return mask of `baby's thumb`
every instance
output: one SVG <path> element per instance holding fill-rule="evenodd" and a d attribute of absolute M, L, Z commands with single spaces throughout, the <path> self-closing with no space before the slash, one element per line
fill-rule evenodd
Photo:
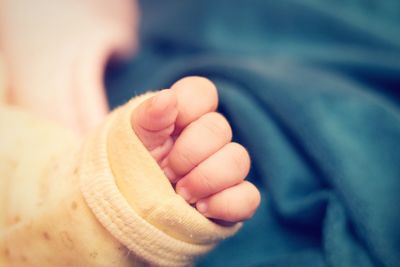
<path fill-rule="evenodd" d="M 175 121 L 178 114 L 176 93 L 171 90 L 167 89 L 161 91 L 154 96 L 144 102 L 137 108 L 135 110 L 132 115 L 132 127 L 135 132 L 146 148 L 150 151 L 166 142 L 174 130 L 175 126 Z"/>

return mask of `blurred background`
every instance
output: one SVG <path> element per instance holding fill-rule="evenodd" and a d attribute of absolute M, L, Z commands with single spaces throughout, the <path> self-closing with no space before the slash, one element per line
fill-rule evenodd
<path fill-rule="evenodd" d="M 268 66 L 274 65 L 271 61 L 276 60 L 304 64 L 328 71 L 373 86 L 390 98 L 398 99 L 399 84 L 400 8 L 398 1 L 394 0 L 383 1 L 369 0 L 355 1 L 343 0 L 321 1 L 306 0 L 264 1 L 230 1 L 218 0 L 194 1 L 184 2 L 175 0 L 159 1 L 139 1 L 141 11 L 140 52 L 135 61 L 122 66 L 124 73 L 115 73 L 111 67 L 108 73 L 107 85 L 112 91 L 110 98 L 111 103 L 118 104 L 126 100 L 130 96 L 123 96 L 123 90 L 114 89 L 125 81 L 131 85 L 141 85 L 162 71 L 163 66 L 179 60 L 190 67 L 190 60 L 197 56 L 218 58 L 227 57 L 231 59 L 244 59 Z M 134 72 L 138 69 L 154 75 L 143 75 Z M 134 75 L 124 75 L 131 70 Z"/>
<path fill-rule="evenodd" d="M 400 138 L 400 115 L 399 111 L 400 81 L 400 1 L 291 0 L 279 1 L 260 0 L 156 1 L 139 1 L 141 13 L 139 53 L 128 62 L 109 65 L 106 75 L 107 94 L 112 106 L 120 105 L 135 94 L 151 89 L 167 88 L 178 78 L 188 75 L 200 75 L 208 77 L 217 84 L 221 100 L 220 110 L 233 125 L 235 139 L 247 146 L 253 159 L 252 170 L 248 178 L 257 184 L 263 195 L 262 205 L 253 219 L 246 223 L 239 234 L 223 243 L 213 252 L 199 262 L 201 266 L 400 266 Z"/>

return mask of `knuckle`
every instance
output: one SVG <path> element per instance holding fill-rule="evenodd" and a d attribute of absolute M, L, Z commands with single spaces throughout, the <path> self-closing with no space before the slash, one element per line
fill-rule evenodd
<path fill-rule="evenodd" d="M 225 202 L 223 215 L 222 215 L 224 220 L 231 221 L 236 221 L 238 217 L 237 215 L 237 211 L 236 211 L 235 207 L 231 201 L 226 200 Z"/>
<path fill-rule="evenodd" d="M 191 77 L 187 77 L 193 79 L 202 84 L 204 86 L 202 87 L 209 88 L 216 88 L 215 84 L 209 79 L 205 77 L 201 76 L 189 76 Z"/>
<path fill-rule="evenodd" d="M 202 88 L 211 91 L 215 92 L 217 91 L 216 86 L 211 80 L 203 76 L 189 76 L 182 79 L 184 80 L 197 83 Z"/>
<path fill-rule="evenodd" d="M 204 90 L 207 90 L 207 93 L 214 96 L 215 101 L 213 103 L 211 110 L 215 110 L 217 108 L 218 104 L 218 92 L 215 84 L 209 79 L 204 77 L 198 76 L 194 76 L 194 77 Z"/>
<path fill-rule="evenodd" d="M 204 127 L 211 133 L 215 136 L 219 138 L 228 136 L 229 140 L 230 140 L 232 136 L 232 132 L 231 128 L 224 116 L 216 112 L 212 112 L 203 116 L 203 120 L 201 120 L 202 126 Z"/>
<path fill-rule="evenodd" d="M 231 143 L 230 146 L 233 151 L 229 154 L 232 159 L 233 165 L 237 172 L 241 174 L 243 179 L 245 178 L 245 177 L 248 173 L 250 169 L 250 157 L 248 151 L 241 145 L 237 143 Z"/>
<path fill-rule="evenodd" d="M 216 188 L 215 187 L 215 183 L 214 185 L 213 180 L 210 174 L 206 173 L 205 171 L 200 168 L 197 171 L 197 177 L 200 189 L 201 188 L 204 193 L 211 194 L 215 192 Z"/>
<path fill-rule="evenodd" d="M 211 92 L 216 94 L 217 92 L 217 90 L 215 84 L 209 79 L 205 77 L 201 76 L 187 76 L 177 81 L 176 84 L 182 85 L 186 87 L 186 85 L 191 84 L 195 84 L 197 85 L 204 90 L 207 90 Z"/>
<path fill-rule="evenodd" d="M 256 187 L 252 184 L 250 182 L 246 182 L 248 185 L 250 190 L 246 196 L 244 201 L 245 201 L 247 209 L 246 219 L 247 219 L 253 216 L 260 203 L 261 199 L 261 197 L 260 193 Z"/>
<path fill-rule="evenodd" d="M 181 146 L 173 152 L 170 158 L 170 163 L 172 167 L 176 169 L 180 172 L 185 172 L 181 169 L 189 169 L 194 166 L 196 165 L 196 163 L 193 157 L 193 153 L 192 149 Z"/>
<path fill-rule="evenodd" d="M 255 214 L 256 210 L 260 203 L 260 196 L 259 192 L 254 185 L 248 182 L 243 182 L 247 188 L 243 191 L 239 198 L 236 198 L 236 201 L 227 201 L 223 204 L 225 204 L 225 208 L 223 216 L 225 220 L 228 220 L 233 222 L 237 222 L 247 220 L 251 218 Z"/>

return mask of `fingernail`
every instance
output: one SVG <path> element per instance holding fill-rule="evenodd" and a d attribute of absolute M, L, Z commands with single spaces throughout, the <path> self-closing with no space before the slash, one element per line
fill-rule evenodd
<path fill-rule="evenodd" d="M 189 192 L 188 192 L 186 188 L 180 187 L 179 187 L 176 189 L 178 194 L 188 202 L 190 202 L 191 198 L 191 196 Z"/>
<path fill-rule="evenodd" d="M 205 201 L 203 200 L 201 200 L 197 202 L 196 206 L 197 210 L 201 213 L 204 214 L 207 212 L 207 205 Z"/>

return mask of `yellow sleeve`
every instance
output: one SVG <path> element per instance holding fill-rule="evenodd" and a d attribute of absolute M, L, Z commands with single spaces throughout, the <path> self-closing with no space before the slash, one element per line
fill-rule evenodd
<path fill-rule="evenodd" d="M 23 112 L 9 107 L 0 109 L 0 176 L 0 266 L 10 267 L 19 266 L 83 266 L 88 267 L 107 266 L 187 266 L 192 264 L 196 258 L 212 249 L 218 241 L 228 237 L 236 232 L 240 224 L 229 227 L 225 227 L 214 223 L 203 216 L 178 196 L 158 165 L 147 151 L 131 128 L 130 119 L 132 111 L 140 102 L 152 94 L 147 94 L 131 101 L 110 114 L 103 125 L 82 141 L 66 131 Z"/>

